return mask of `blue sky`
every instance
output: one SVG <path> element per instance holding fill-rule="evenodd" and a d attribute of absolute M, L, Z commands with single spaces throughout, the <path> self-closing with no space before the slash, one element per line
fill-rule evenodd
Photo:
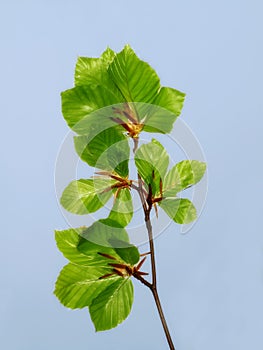
<path fill-rule="evenodd" d="M 135 300 L 131 316 L 121 325 L 112 331 L 95 334 L 87 310 L 72 311 L 62 307 L 52 294 L 54 282 L 65 260 L 57 250 L 54 241 L 53 230 L 66 228 L 67 224 L 57 204 L 53 180 L 56 156 L 60 145 L 68 130 L 60 111 L 60 92 L 73 86 L 73 71 L 77 56 L 99 56 L 108 45 L 118 52 L 128 42 L 140 57 L 149 62 L 157 70 L 163 85 L 174 87 L 187 93 L 187 97 L 181 117 L 193 131 L 204 149 L 209 169 L 209 189 L 205 208 L 195 227 L 185 235 L 180 234 L 178 226 L 172 225 L 156 241 L 159 288 L 168 323 L 178 350 L 221 350 L 246 349 L 261 350 L 263 345 L 263 241 L 261 225 L 262 201 L 262 134 L 263 130 L 262 67 L 263 57 L 262 44 L 262 2 L 258 0 L 242 1 L 152 1 L 66 1 L 10 1 L 0 4 L 1 65 L 1 162 L 2 204 L 0 304 L 0 345 L 4 350 L 89 349 L 167 349 L 166 343 L 151 295 L 143 286 L 135 283 Z"/>

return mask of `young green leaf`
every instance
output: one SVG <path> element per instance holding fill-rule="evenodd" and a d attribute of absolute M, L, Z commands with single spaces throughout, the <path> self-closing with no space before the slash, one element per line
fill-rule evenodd
<path fill-rule="evenodd" d="M 170 111 L 177 117 L 181 114 L 181 110 L 182 110 L 185 98 L 185 93 L 181 92 L 178 90 L 168 87 L 161 87 L 161 88 L 153 103 L 154 104 Z"/>
<path fill-rule="evenodd" d="M 150 143 L 142 145 L 137 151 L 135 155 L 135 163 L 139 173 L 146 185 L 147 186 L 151 185 L 152 189 L 152 194 L 155 195 L 160 192 L 160 183 L 163 179 L 167 170 L 169 163 L 169 157 L 166 151 L 162 145 L 158 141 L 153 139 Z"/>
<path fill-rule="evenodd" d="M 129 244 L 129 237 L 126 231 L 119 223 L 108 218 L 106 219 L 101 219 L 95 222 L 89 227 L 82 232 L 82 236 L 79 242 L 77 249 L 82 253 L 89 256 L 95 253 L 96 254 L 99 252 L 108 254 L 118 259 L 120 259 L 114 248 L 118 247 L 117 245 L 113 246 L 110 240 L 118 240 L 122 242 L 126 242 L 128 248 Z"/>
<path fill-rule="evenodd" d="M 67 186 L 62 194 L 60 201 L 61 205 L 67 210 L 72 213 L 81 215 L 90 213 L 94 212 L 103 207 L 105 203 L 109 200 L 112 194 L 111 186 L 118 182 L 111 179 L 103 178 L 96 179 L 82 179 L 73 181 Z"/>
<path fill-rule="evenodd" d="M 155 71 L 151 68 L 149 64 L 139 59 L 129 45 L 126 45 L 122 51 L 116 55 L 113 61 L 109 66 L 108 71 L 112 80 L 113 80 L 127 102 L 144 102 L 149 103 L 153 102 L 157 94 L 160 87 L 160 83 L 159 78 Z"/>
<path fill-rule="evenodd" d="M 171 197 L 176 196 L 176 194 L 184 189 L 189 187 L 195 184 L 200 181 L 204 174 L 206 169 L 206 163 L 194 160 L 184 160 L 174 166 L 166 175 L 164 179 L 163 187 L 164 191 L 164 197 Z"/>
<path fill-rule="evenodd" d="M 75 73 L 75 86 L 82 85 L 102 85 L 115 90 L 117 89 L 112 80 L 111 80 L 107 71 L 107 68 L 114 58 L 115 54 L 112 50 L 108 48 L 101 56 L 100 58 L 79 57 L 76 64 Z"/>
<path fill-rule="evenodd" d="M 80 227 L 82 228 L 77 228 L 59 231 L 55 231 L 55 237 L 58 248 L 69 261 L 75 264 L 85 266 L 95 266 L 104 267 L 107 265 L 108 261 L 105 264 L 105 257 L 98 254 L 99 249 L 95 249 L 99 247 L 97 246 L 95 247 L 91 254 L 88 255 L 81 252 L 78 248 L 80 242 L 85 233 L 86 227 Z M 112 253 L 115 254 L 114 249 L 109 248 L 107 252 L 108 254 Z M 94 246 L 94 243 L 90 243 L 90 244 Z"/>
<path fill-rule="evenodd" d="M 58 248 L 68 260 L 74 263 L 82 265 L 83 264 L 88 264 L 87 260 L 88 260 L 86 255 L 80 253 L 77 248 L 78 245 L 82 235 L 85 228 L 70 228 L 72 229 L 62 230 L 61 231 L 57 230 L 55 232 L 55 238 L 57 245 Z"/>
<path fill-rule="evenodd" d="M 95 298 L 107 287 L 119 280 L 124 279 L 116 274 L 104 279 L 99 279 L 106 274 L 111 273 L 112 269 L 105 263 L 105 267 L 91 266 L 82 266 L 69 263 L 61 271 L 56 282 L 54 293 L 63 305 L 73 309 L 78 308 L 82 308 L 90 305 L 94 298 Z"/>
<path fill-rule="evenodd" d="M 133 215 L 133 206 L 132 199 L 129 188 L 125 188 L 115 193 L 116 194 L 115 201 L 111 211 L 108 218 L 113 220 L 118 223 L 123 227 L 127 226 L 131 220 Z"/>
<path fill-rule="evenodd" d="M 82 236 L 79 241 L 77 249 L 80 253 L 90 257 L 90 256 L 103 253 L 108 255 L 114 258 L 121 263 L 125 262 L 132 266 L 136 264 L 139 260 L 140 254 L 137 248 L 133 245 L 129 243 L 129 238 L 127 233 L 125 229 L 121 227 L 117 227 L 112 225 L 112 220 L 108 219 L 102 219 L 96 222 L 88 228 L 82 231 Z"/>
<path fill-rule="evenodd" d="M 110 119 L 112 110 L 110 106 L 123 102 L 124 100 L 118 90 L 114 91 L 104 86 L 82 85 L 65 91 L 61 93 L 62 101 L 62 113 L 69 127 L 79 134 L 87 134 L 89 126 L 92 126 L 93 122 L 100 123 L 108 123 L 102 127 L 113 126 L 116 124 Z M 107 106 L 109 108 L 102 109 Z"/>
<path fill-rule="evenodd" d="M 172 130 L 174 122 L 180 114 L 182 109 L 185 97 L 185 94 L 177 90 L 170 88 L 166 87 L 162 87 L 158 93 L 152 105 L 148 106 L 145 106 L 146 111 L 144 112 L 145 116 L 143 131 L 152 132 L 168 133 Z"/>
<path fill-rule="evenodd" d="M 89 307 L 91 318 L 95 326 L 96 331 L 102 331 L 110 329 L 115 327 L 127 318 L 131 310 L 132 305 L 133 301 L 133 286 L 131 280 L 126 278 L 123 278 L 118 280 L 111 284 L 106 288 L 94 299 Z"/>
<path fill-rule="evenodd" d="M 166 212 L 169 217 L 173 219 L 176 223 L 181 224 L 187 224 L 195 220 L 197 216 L 195 207 L 194 206 L 190 200 L 182 198 L 167 198 L 159 202 L 160 207 Z"/>
<path fill-rule="evenodd" d="M 126 244 L 128 243 L 117 239 L 111 239 L 110 241 L 113 247 L 117 247 L 115 248 L 114 248 L 116 252 L 122 260 L 131 265 L 134 265 L 138 263 L 140 258 L 140 254 L 138 250 L 135 246 L 131 244 Z"/>
<path fill-rule="evenodd" d="M 128 163 L 130 154 L 130 150 L 127 138 L 115 127 L 111 127 L 103 131 L 96 135 L 94 135 L 93 131 L 86 135 L 78 136 L 74 137 L 75 148 L 78 154 L 82 160 L 86 162 L 91 166 L 101 169 L 116 173 L 124 178 L 128 176 Z"/>
<path fill-rule="evenodd" d="M 107 47 L 107 49 L 102 53 L 101 58 L 109 65 L 113 60 L 116 54 L 111 48 Z"/>

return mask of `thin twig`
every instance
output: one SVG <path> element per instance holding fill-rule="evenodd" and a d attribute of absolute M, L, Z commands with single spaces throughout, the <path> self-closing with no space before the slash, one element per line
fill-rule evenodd
<path fill-rule="evenodd" d="M 148 197 L 146 197 L 145 190 L 143 189 L 143 185 L 141 177 L 138 172 L 138 186 L 132 186 L 138 192 L 142 205 L 144 213 L 144 217 L 147 230 L 148 234 L 149 245 L 150 249 L 151 261 L 152 283 L 149 282 L 142 277 L 138 274 L 133 274 L 133 276 L 150 289 L 153 295 L 162 324 L 170 350 L 176 350 L 172 340 L 161 305 L 157 289 L 156 265 L 155 260 L 155 252 L 153 238 L 153 233 L 150 215 L 152 207 L 152 199 L 149 191 Z M 134 154 L 137 149 L 138 145 L 138 138 L 134 143 Z"/>

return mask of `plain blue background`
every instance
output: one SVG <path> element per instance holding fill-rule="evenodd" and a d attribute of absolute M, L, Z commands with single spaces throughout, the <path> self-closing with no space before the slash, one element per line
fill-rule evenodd
<path fill-rule="evenodd" d="M 56 249 L 53 233 L 54 228 L 67 228 L 56 201 L 53 178 L 56 155 L 62 139 L 68 130 L 60 112 L 60 91 L 72 87 L 74 65 L 78 55 L 99 56 L 108 45 L 117 51 L 129 42 L 140 57 L 149 62 L 157 70 L 163 85 L 175 87 L 188 93 L 182 117 L 196 134 L 206 154 L 209 168 L 209 190 L 206 206 L 198 222 L 187 235 L 180 235 L 175 224 L 156 240 L 159 284 L 160 293 L 171 332 L 178 350 L 261 350 L 263 345 L 263 277 L 262 196 L 262 146 L 263 119 L 262 79 L 263 45 L 262 4 L 261 0 L 181 1 L 92 1 L 76 0 L 10 1 L 0 4 L 1 62 L 0 66 L 1 106 L 1 204 L 0 346 L 4 350 L 94 349 L 168 349 L 150 292 L 136 282 L 135 301 L 131 315 L 122 325 L 112 331 L 95 334 L 87 310 L 71 311 L 61 306 L 52 293 L 55 280 L 65 260 Z"/>

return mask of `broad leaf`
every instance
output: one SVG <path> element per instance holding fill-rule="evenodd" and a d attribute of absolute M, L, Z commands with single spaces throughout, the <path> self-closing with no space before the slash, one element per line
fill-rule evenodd
<path fill-rule="evenodd" d="M 128 163 L 130 154 L 130 150 L 127 138 L 115 127 L 110 128 L 105 130 L 94 136 L 92 131 L 87 135 L 78 136 L 74 137 L 75 148 L 78 154 L 82 160 L 86 162 L 91 166 L 112 172 L 115 172 L 119 175 L 124 178 L 128 176 Z"/>
<path fill-rule="evenodd" d="M 67 186 L 62 194 L 60 201 L 61 205 L 67 210 L 72 213 L 81 215 L 90 213 L 94 212 L 103 207 L 105 203 L 109 200 L 112 194 L 111 185 L 117 182 L 110 179 L 99 178 L 97 179 L 82 179 L 73 181 Z"/>
<path fill-rule="evenodd" d="M 100 277 L 108 273 L 111 273 L 112 269 L 105 264 L 105 267 L 91 266 L 82 266 L 70 263 L 61 270 L 61 271 L 56 283 L 54 293 L 58 298 L 63 305 L 73 309 L 78 308 L 82 308 L 90 305 L 93 299 L 97 297 L 105 288 L 119 280 L 124 279 L 118 275 L 114 275 L 104 279 L 100 279 Z"/>
<path fill-rule="evenodd" d="M 112 50 L 108 49 L 99 58 L 79 57 L 76 64 L 75 73 L 75 86 L 82 85 L 102 85 L 115 90 L 117 89 L 112 80 L 111 80 L 107 71 L 108 66 L 114 58 L 115 54 Z"/>
<path fill-rule="evenodd" d="M 181 114 L 181 110 L 182 110 L 185 98 L 185 93 L 181 92 L 178 90 L 172 88 L 166 87 L 162 87 L 160 90 L 153 103 L 154 104 L 170 111 L 171 112 L 177 117 Z"/>
<path fill-rule="evenodd" d="M 147 186 L 151 185 L 153 196 L 160 192 L 160 183 L 163 179 L 167 170 L 169 163 L 169 157 L 166 151 L 162 145 L 157 141 L 153 139 L 150 143 L 142 145 L 137 151 L 135 155 L 135 163 L 139 173 L 142 178 Z"/>
<path fill-rule="evenodd" d="M 77 86 L 69 90 L 62 92 L 62 112 L 64 117 L 70 128 L 71 128 L 76 132 L 80 134 L 84 134 L 88 133 L 89 129 L 88 127 L 92 126 L 93 122 L 100 123 L 108 123 L 109 127 L 116 124 L 110 119 L 112 111 L 111 106 L 120 103 L 124 100 L 118 90 L 114 91 L 104 86 L 99 86 L 84 85 L 82 86 Z M 107 106 L 109 108 L 102 109 Z M 104 125 L 105 128 L 108 125 Z"/>
<path fill-rule="evenodd" d="M 107 48 L 103 53 L 102 52 L 101 58 L 109 65 L 113 60 L 116 54 L 113 50 L 108 47 Z"/>
<path fill-rule="evenodd" d="M 95 326 L 96 331 L 102 331 L 110 329 L 115 327 L 127 318 L 131 310 L 132 305 L 133 301 L 133 286 L 131 280 L 126 278 L 123 278 L 116 281 L 101 292 L 99 296 L 93 299 L 92 303 L 89 308 L 91 318 Z"/>
<path fill-rule="evenodd" d="M 149 132 L 154 132 L 167 133 L 171 132 L 174 123 L 177 118 L 180 114 L 184 103 L 185 94 L 177 90 L 170 88 L 166 87 L 162 87 L 158 93 L 156 97 L 151 106 L 145 106 L 145 118 L 143 130 Z"/>
<path fill-rule="evenodd" d="M 122 51 L 116 55 L 114 59 L 110 65 L 108 70 L 111 78 L 119 89 L 123 96 L 127 102 L 144 102 L 149 103 L 153 102 L 157 94 L 160 87 L 160 83 L 159 78 L 154 70 L 145 62 L 139 59 L 129 45 L 126 45 Z"/>
<path fill-rule="evenodd" d="M 173 219 L 176 223 L 181 224 L 186 224 L 191 222 L 196 219 L 197 216 L 195 207 L 194 206 L 190 200 L 182 198 L 167 198 L 159 202 L 160 207 L 166 212 L 169 217 Z"/>
<path fill-rule="evenodd" d="M 115 248 L 114 248 L 116 252 L 121 258 L 123 260 L 127 263 L 131 265 L 134 265 L 138 263 L 140 258 L 140 254 L 138 250 L 135 246 L 131 244 L 127 244 L 127 242 L 125 242 L 115 239 L 110 240 L 110 241 Z"/>
<path fill-rule="evenodd" d="M 129 245 L 129 238 L 126 230 L 117 223 L 110 219 L 100 219 L 94 223 L 89 227 L 82 232 L 82 236 L 79 242 L 77 249 L 82 253 L 88 256 L 99 253 L 105 253 L 110 255 L 118 259 L 121 257 L 116 253 L 115 248 L 118 247 L 118 243 L 113 245 L 112 241 L 121 241 L 122 247 L 126 241 L 127 248 Z"/>
<path fill-rule="evenodd" d="M 133 214 L 133 206 L 132 199 L 129 188 L 124 188 L 117 192 L 116 193 L 115 201 L 112 209 L 110 213 L 108 218 L 118 222 L 122 227 L 124 227 L 128 225 L 132 218 Z"/>
<path fill-rule="evenodd" d="M 86 255 L 82 254 L 78 251 L 77 247 L 81 238 L 82 233 L 85 228 L 73 228 L 71 229 L 58 231 L 57 229 L 55 232 L 55 237 L 58 249 L 62 252 L 65 257 L 70 261 L 77 264 L 84 265 L 88 264 L 88 260 Z"/>
<path fill-rule="evenodd" d="M 78 248 L 80 242 L 87 229 L 86 227 L 71 229 L 59 231 L 55 231 L 55 237 L 57 244 L 58 248 L 69 261 L 79 265 L 86 266 L 91 266 L 108 267 L 108 260 L 105 260 L 105 258 L 97 253 L 101 250 L 99 249 L 94 249 L 91 254 L 88 255 L 81 252 Z M 107 252 L 104 248 L 104 252 L 109 254 L 111 253 L 115 254 L 116 258 L 119 258 L 114 249 L 109 248 Z M 90 244 L 94 246 L 94 243 L 90 243 Z M 95 247 L 98 248 L 98 246 Z"/>
<path fill-rule="evenodd" d="M 200 181 L 204 174 L 206 169 L 206 163 L 194 160 L 185 160 L 175 165 L 167 174 L 164 179 L 163 187 L 164 191 L 164 197 L 170 197 L 174 196 L 179 192 L 186 188 L 195 184 Z"/>

